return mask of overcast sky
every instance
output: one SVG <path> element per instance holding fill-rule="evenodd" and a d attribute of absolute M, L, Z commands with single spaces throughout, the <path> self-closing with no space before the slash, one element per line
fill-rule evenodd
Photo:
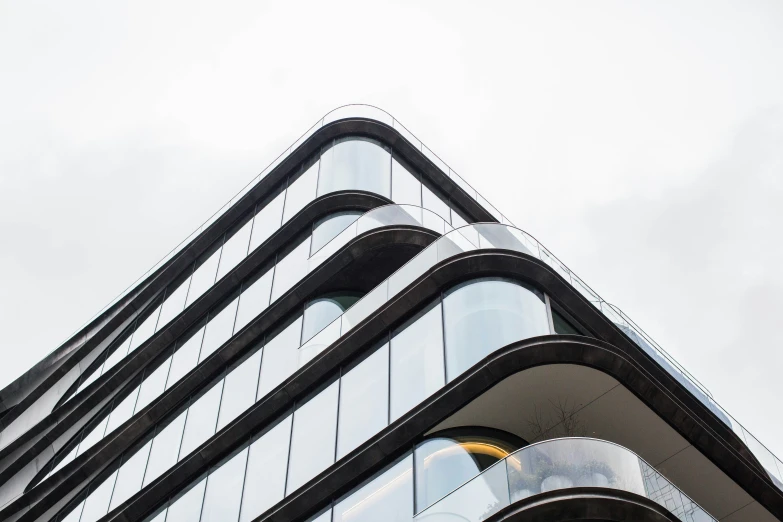
<path fill-rule="evenodd" d="M 56 346 L 179 242 L 327 111 L 344 103 L 371 103 L 388 110 L 519 226 L 539 239 L 607 300 L 618 305 L 705 384 L 721 404 L 782 458 L 783 319 L 783 3 L 776 0 L 616 2 L 338 2 L 113 2 L 0 1 L 0 350 L 0 387 L 8 383 Z"/>

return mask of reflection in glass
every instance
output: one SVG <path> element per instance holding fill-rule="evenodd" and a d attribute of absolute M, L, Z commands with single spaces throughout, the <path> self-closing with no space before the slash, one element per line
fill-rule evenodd
<path fill-rule="evenodd" d="M 219 247 L 204 263 L 196 269 L 191 279 L 191 282 L 186 301 L 186 308 L 196 300 L 214 284 L 220 257 L 221 251 Z"/>
<path fill-rule="evenodd" d="M 412 457 L 408 455 L 352 493 L 334 506 L 333 522 L 410 522 L 413 514 L 413 488 Z"/>
<path fill-rule="evenodd" d="M 81 517 L 80 522 L 94 522 L 105 515 L 108 511 L 109 504 L 112 492 L 117 475 L 116 471 L 99 485 L 93 489 L 87 497 Z"/>
<path fill-rule="evenodd" d="M 297 489 L 334 462 L 336 427 L 337 416 L 338 382 L 334 382 L 297 409 L 294 414 L 291 442 L 291 451 L 286 488 L 286 495 Z"/>
<path fill-rule="evenodd" d="M 235 298 L 227 305 L 215 315 L 215 310 L 210 313 L 198 361 L 199 363 L 204 360 L 222 345 L 226 341 L 232 336 L 238 301 L 238 298 Z"/>
<path fill-rule="evenodd" d="M 248 253 L 252 252 L 280 228 L 282 221 L 282 214 L 285 197 L 285 192 L 283 191 L 263 207 L 258 210 L 253 222 L 252 233 Z"/>
<path fill-rule="evenodd" d="M 392 422 L 444 385 L 442 320 L 440 302 L 436 302 L 420 313 L 394 334 L 391 340 L 390 351 L 391 364 L 390 369 L 391 388 L 390 407 L 390 415 Z"/>
<path fill-rule="evenodd" d="M 239 331 L 264 310 L 269 304 L 273 272 L 271 268 L 256 280 L 249 283 L 243 283 L 243 288 L 239 298 L 239 305 L 236 320 L 235 331 Z"/>
<path fill-rule="evenodd" d="M 451 380 L 494 351 L 512 342 L 549 333 L 549 325 L 543 297 L 538 291 L 529 289 L 517 282 L 495 278 L 487 278 L 469 281 L 450 290 L 443 299 L 447 377 Z"/>
<path fill-rule="evenodd" d="M 207 392 L 197 399 L 189 406 L 178 460 L 181 460 L 204 442 L 215 433 L 216 425 L 222 390 L 223 381 L 221 380 Z"/>
<path fill-rule="evenodd" d="M 386 343 L 366 359 L 341 377 L 337 448 L 337 460 L 345 455 L 385 427 L 388 421 L 388 343 Z"/>
<path fill-rule="evenodd" d="M 292 421 L 292 416 L 288 415 L 285 419 L 261 436 L 250 446 L 241 509 L 240 522 L 247 522 L 252 520 L 284 497 L 286 472 Z"/>
<path fill-rule="evenodd" d="M 396 159 L 392 158 L 392 189 L 391 200 L 398 204 L 409 204 L 422 207 L 421 190 L 422 186 L 417 175 L 413 174 L 400 163 Z"/>
<path fill-rule="evenodd" d="M 112 510 L 124 502 L 141 489 L 144 473 L 151 447 L 153 441 L 149 441 L 139 450 L 130 456 L 124 456 L 122 465 L 120 468 L 111 498 L 110 510 Z"/>
<path fill-rule="evenodd" d="M 298 369 L 297 356 L 301 334 L 302 316 L 298 316 L 272 339 L 266 342 L 263 355 L 257 400 L 264 396 Z"/>
<path fill-rule="evenodd" d="M 259 350 L 227 374 L 224 385 L 217 428 L 217 432 L 229 423 L 253 404 L 255 400 L 262 354 L 262 350 Z"/>
<path fill-rule="evenodd" d="M 363 213 L 362 211 L 355 211 L 351 210 L 334 213 L 327 216 L 316 221 L 313 227 L 311 250 L 311 255 L 319 250 L 346 228 L 357 220 Z"/>
<path fill-rule="evenodd" d="M 194 522 L 199 520 L 204 494 L 206 479 L 204 478 L 199 481 L 195 486 L 171 503 L 168 509 L 168 513 L 166 517 L 166 522 Z"/>
<path fill-rule="evenodd" d="M 239 516 L 242 488 L 248 452 L 247 448 L 216 469 L 207 477 L 207 482 L 200 522 L 236 522 Z"/>
<path fill-rule="evenodd" d="M 310 245 L 310 236 L 308 236 L 290 252 L 279 260 L 275 268 L 274 278 L 271 301 L 274 301 L 296 284 L 308 273 L 308 264 Z"/>
<path fill-rule="evenodd" d="M 187 411 L 182 411 L 171 423 L 164 427 L 159 428 L 153 440 L 150 455 L 144 477 L 143 486 L 147 485 L 157 478 L 177 462 L 181 440 Z"/>
<path fill-rule="evenodd" d="M 319 163 L 317 161 L 311 165 L 295 180 L 289 180 L 289 184 L 286 193 L 285 202 L 285 206 L 283 214 L 283 223 L 288 221 L 308 204 L 314 200 L 316 196 L 316 187 L 318 176 Z"/>
<path fill-rule="evenodd" d="M 180 380 L 185 375 L 195 367 L 198 361 L 201 344 L 205 328 L 201 327 L 188 339 L 174 353 L 166 385 L 166 389 L 170 388 Z"/>
<path fill-rule="evenodd" d="M 221 255 L 216 279 L 219 280 L 224 276 L 247 256 L 249 242 L 253 221 L 249 220 L 232 236 L 224 243 Z"/>
<path fill-rule="evenodd" d="M 304 320 L 301 341 L 307 341 L 327 325 L 333 321 L 354 304 L 360 297 L 355 294 L 334 294 L 315 299 L 307 303 L 304 313 Z"/>
<path fill-rule="evenodd" d="M 321 158 L 321 171 L 318 184 L 318 196 L 341 190 L 363 190 L 389 197 L 390 193 L 390 152 L 373 140 L 353 137 L 338 140 L 334 145 L 323 151 Z"/>

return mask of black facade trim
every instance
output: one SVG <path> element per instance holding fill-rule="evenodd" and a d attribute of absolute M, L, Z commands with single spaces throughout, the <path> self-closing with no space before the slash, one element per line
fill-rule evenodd
<path fill-rule="evenodd" d="M 581 320 L 599 340 L 578 336 L 549 336 L 515 343 L 496 352 L 453 381 L 412 411 L 291 495 L 258 520 L 284 521 L 307 515 L 335 496 L 342 494 L 385 464 L 404 453 L 423 433 L 507 376 L 531 367 L 547 364 L 580 364 L 603 371 L 620 382 L 763 505 L 777 516 L 783 518 L 783 497 L 744 445 L 721 421 L 546 264 L 531 256 L 503 250 L 470 251 L 437 265 L 345 335 L 184 460 L 102 520 L 129 522 L 141 519 L 191 481 L 200 476 L 293 406 L 295 402 L 332 377 L 342 365 L 348 363 L 391 327 L 401 322 L 447 287 L 466 280 L 484 276 L 510 277 L 540 288 Z"/>
<path fill-rule="evenodd" d="M 621 490 L 602 488 L 579 487 L 553 491 L 532 496 L 514 503 L 487 518 L 486 522 L 534 522 L 549 521 L 556 522 L 579 521 L 622 522 L 630 521 L 639 522 L 681 522 L 678 518 L 660 505 L 645 497 Z M 423 516 L 422 521 L 427 519 Z"/>

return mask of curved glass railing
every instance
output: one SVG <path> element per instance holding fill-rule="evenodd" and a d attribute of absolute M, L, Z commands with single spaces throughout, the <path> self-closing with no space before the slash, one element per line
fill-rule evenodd
<path fill-rule="evenodd" d="M 626 491 L 648 498 L 665 508 L 683 522 L 717 522 L 714 518 L 642 459 L 630 450 L 610 442 L 586 438 L 565 438 L 546 441 L 522 448 L 498 462 L 418 514 L 413 520 L 432 522 L 477 522 L 488 518 L 509 505 L 541 493 L 578 487 L 594 487 Z"/>

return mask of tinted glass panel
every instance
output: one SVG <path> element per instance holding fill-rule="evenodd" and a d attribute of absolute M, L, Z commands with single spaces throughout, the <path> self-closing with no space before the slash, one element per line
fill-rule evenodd
<path fill-rule="evenodd" d="M 552 310 L 552 316 L 554 328 L 555 333 L 559 334 L 574 335 L 582 335 L 580 331 L 577 329 L 568 321 L 561 315 L 554 310 Z"/>
<path fill-rule="evenodd" d="M 332 214 L 317 221 L 314 226 L 312 236 L 311 254 L 316 252 L 335 237 L 346 228 L 357 220 L 364 213 L 360 211 L 345 211 Z"/>
<path fill-rule="evenodd" d="M 107 513 L 112 492 L 116 478 L 117 473 L 116 471 L 94 489 L 87 497 L 80 521 L 83 522 L 92 522 L 96 521 Z"/>
<path fill-rule="evenodd" d="M 307 170 L 292 183 L 290 182 L 286 192 L 285 205 L 283 216 L 283 223 L 287 222 L 303 208 L 315 199 L 316 195 L 316 187 L 318 176 L 318 161 L 307 168 Z"/>
<path fill-rule="evenodd" d="M 421 190 L 421 184 L 417 177 L 412 174 L 396 160 L 392 158 L 392 190 L 391 199 L 397 204 L 409 204 L 422 207 Z"/>
<path fill-rule="evenodd" d="M 200 522 L 237 522 L 239 515 L 243 482 L 248 452 L 246 448 L 211 473 L 207 480 L 206 490 Z"/>
<path fill-rule="evenodd" d="M 292 420 L 290 415 L 250 445 L 240 518 L 242 522 L 250 521 L 283 498 L 285 487 L 285 480 Z"/>
<path fill-rule="evenodd" d="M 549 333 L 549 325 L 543 296 L 515 282 L 496 279 L 480 279 L 463 284 L 451 290 L 444 299 L 444 318 L 447 361 L 447 375 L 449 380 L 460 374 L 494 351 L 514 341 Z"/>
<path fill-rule="evenodd" d="M 407 456 L 401 460 L 335 505 L 333 517 L 333 522 L 411 522 L 413 515 L 413 493 L 412 456 Z"/>
<path fill-rule="evenodd" d="M 390 370 L 391 382 L 390 412 L 392 421 L 396 419 L 444 385 L 443 349 L 441 304 L 438 302 L 421 313 L 392 337 L 390 348 L 391 366 Z"/>
<path fill-rule="evenodd" d="M 145 470 L 152 442 L 151 441 L 146 444 L 138 451 L 124 461 L 119 471 L 112 496 L 110 505 L 110 509 L 113 509 L 124 502 L 141 489 Z"/>
<path fill-rule="evenodd" d="M 182 412 L 179 416 L 157 433 L 152 442 L 152 446 L 144 478 L 143 486 L 145 486 L 150 483 L 176 463 L 179 452 L 180 445 L 187 412 Z"/>
<path fill-rule="evenodd" d="M 239 299 L 239 305 L 236 320 L 235 331 L 239 331 L 266 308 L 269 304 L 271 287 L 272 283 L 273 270 L 269 270 L 249 286 L 243 289 Z"/>
<path fill-rule="evenodd" d="M 167 522 L 196 522 L 199 520 L 204 494 L 206 479 L 202 479 L 196 485 L 175 501 L 168 508 Z"/>
<path fill-rule="evenodd" d="M 339 382 L 334 382 L 295 411 L 294 416 L 291 443 L 291 451 L 286 489 L 286 494 L 290 493 L 298 488 L 334 462 L 337 413 L 338 387 Z"/>
<path fill-rule="evenodd" d="M 248 252 L 248 248 L 253 221 L 251 220 L 246 223 L 232 236 L 225 242 L 220 259 L 217 275 L 217 280 L 219 280 L 245 258 Z"/>
<path fill-rule="evenodd" d="M 167 295 L 162 307 L 156 331 L 159 330 L 180 313 L 184 308 L 190 284 L 190 277 L 187 277 L 178 287 L 167 289 Z"/>
<path fill-rule="evenodd" d="M 207 324 L 198 361 L 199 362 L 203 361 L 231 337 L 233 330 L 237 307 L 238 299 L 234 299 L 224 308 L 214 316 L 211 313 Z"/>
<path fill-rule="evenodd" d="M 261 398 L 292 374 L 298 367 L 298 351 L 300 340 L 303 317 L 299 316 L 272 339 L 266 342 L 262 359 L 259 389 L 257 399 Z"/>
<path fill-rule="evenodd" d="M 214 284 L 221 251 L 219 247 L 202 265 L 197 268 L 192 277 L 191 282 L 186 301 L 186 306 L 188 306 L 196 300 Z"/>
<path fill-rule="evenodd" d="M 164 391 L 172 359 L 172 357 L 168 357 L 162 364 L 152 371 L 152 373 L 144 379 L 141 385 L 139 394 L 135 406 L 134 413 L 140 411 L 149 404 Z"/>
<path fill-rule="evenodd" d="M 179 460 L 181 460 L 215 433 L 216 425 L 222 390 L 223 381 L 222 380 L 194 402 L 188 409 L 186 422 L 179 456 Z"/>
<path fill-rule="evenodd" d="M 310 243 L 310 235 L 297 246 L 289 253 L 279 260 L 275 268 L 273 287 L 271 301 L 274 301 L 302 279 L 308 272 L 308 266 Z"/>
<path fill-rule="evenodd" d="M 201 344 L 205 328 L 202 327 L 183 344 L 174 354 L 166 385 L 166 389 L 170 388 L 180 380 L 181 378 L 195 367 L 198 361 Z"/>
<path fill-rule="evenodd" d="M 254 220 L 251 239 L 250 243 L 249 252 L 253 251 L 281 227 L 282 219 L 282 214 L 285 197 L 285 192 L 282 192 L 272 200 L 264 207 L 258 211 Z"/>
<path fill-rule="evenodd" d="M 337 460 L 345 455 L 385 427 L 388 420 L 388 344 L 384 344 L 381 348 L 341 377 L 340 388 L 339 427 L 337 447 Z"/>
<path fill-rule="evenodd" d="M 390 193 L 390 153 L 374 141 L 354 138 L 349 138 L 344 140 L 338 140 L 334 146 L 324 151 L 321 158 L 321 173 L 319 177 L 318 190 L 318 196 L 341 190 L 363 190 L 389 197 Z"/>
<path fill-rule="evenodd" d="M 359 296 L 349 295 L 336 295 L 321 298 L 310 301 L 305 308 L 303 329 L 302 334 L 302 341 L 308 340 L 339 316 L 359 299 Z"/>
<path fill-rule="evenodd" d="M 259 350 L 243 362 L 226 376 L 223 391 L 217 428 L 218 431 L 233 420 L 255 402 L 261 359 L 263 350 Z"/>

